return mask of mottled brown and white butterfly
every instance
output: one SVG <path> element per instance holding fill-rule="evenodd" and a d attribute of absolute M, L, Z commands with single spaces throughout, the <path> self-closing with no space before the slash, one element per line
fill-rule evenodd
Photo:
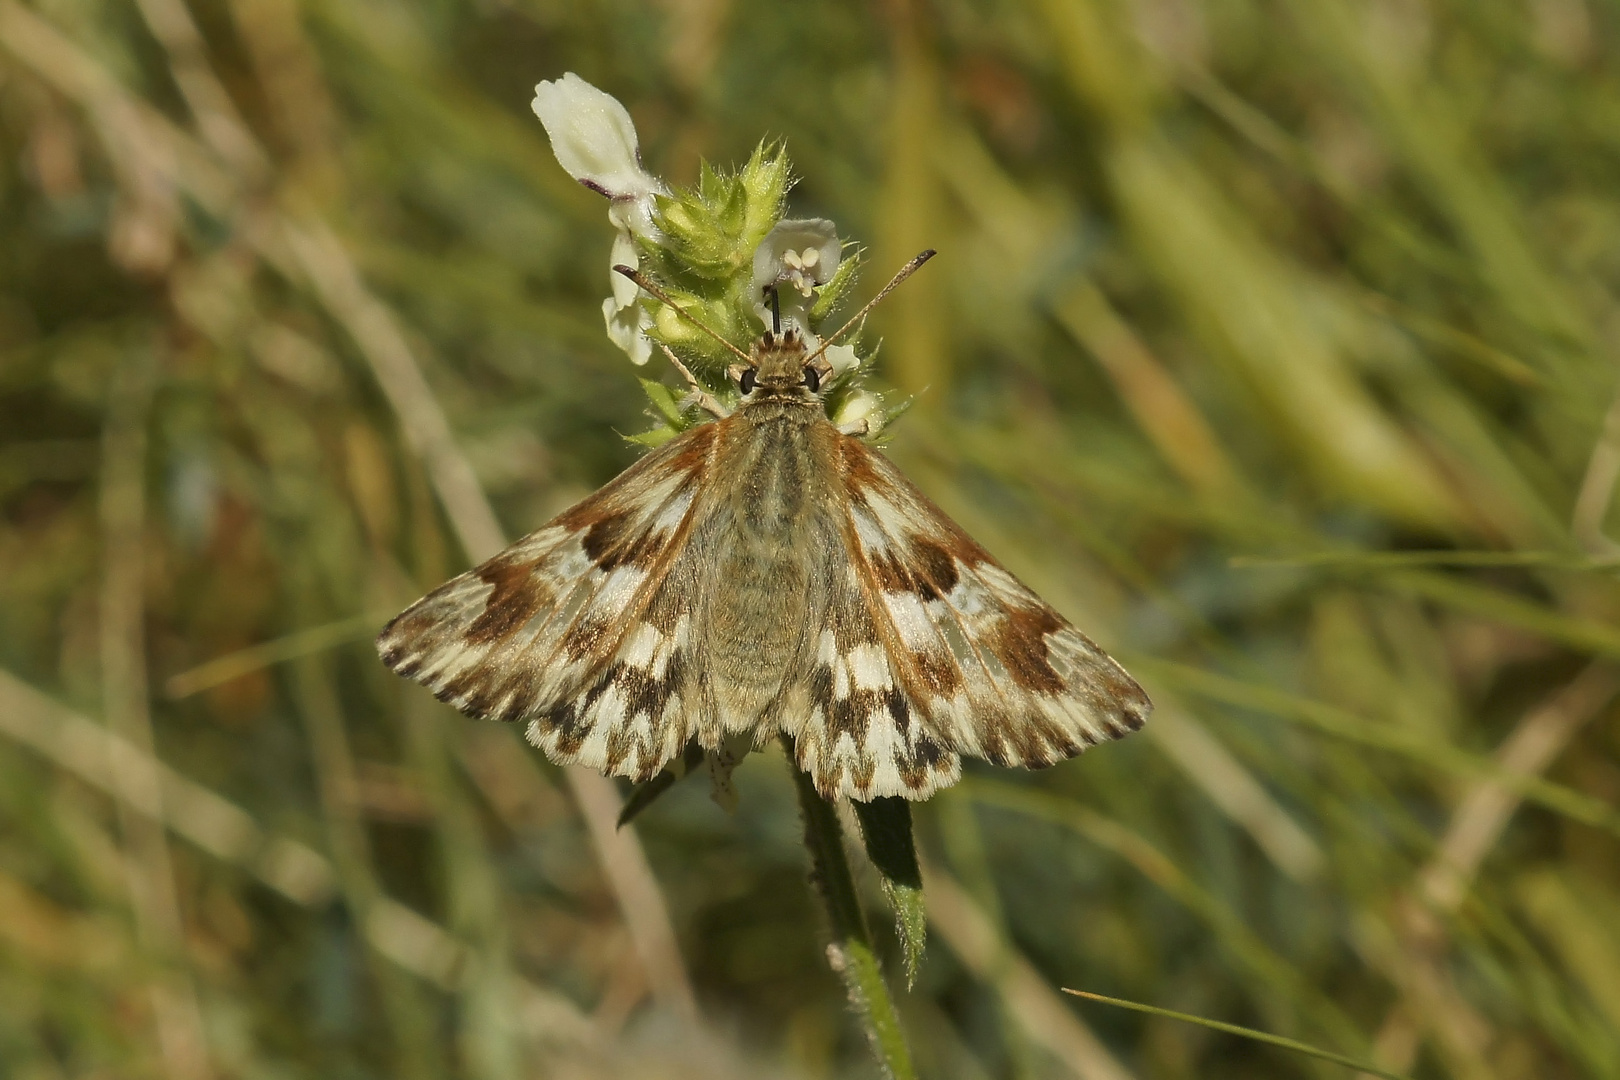
<path fill-rule="evenodd" d="M 1002 567 L 873 448 L 828 420 L 818 393 L 830 367 L 791 332 L 765 335 L 732 371 L 742 395 L 735 410 L 693 427 L 641 459 L 604 487 L 498 555 L 428 594 L 394 619 L 377 639 L 383 662 L 470 716 L 526 723 L 528 739 L 555 761 L 646 781 L 694 742 L 713 754 L 742 736 L 759 746 L 783 733 L 824 797 L 923 799 L 959 779 L 961 754 L 1001 764 L 1043 767 L 1141 727 L 1151 707 L 1147 695 L 1119 665 Z"/>

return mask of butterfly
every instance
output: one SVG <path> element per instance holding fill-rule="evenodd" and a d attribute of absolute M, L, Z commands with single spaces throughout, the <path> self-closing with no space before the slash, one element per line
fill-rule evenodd
<path fill-rule="evenodd" d="M 740 741 L 759 747 L 780 735 L 823 797 L 923 799 L 959 779 L 964 754 L 1005 766 L 1044 767 L 1142 727 L 1152 705 L 1142 689 L 1116 662 L 999 564 L 871 445 L 828 420 L 820 399 L 831 365 L 791 329 L 762 335 L 730 371 L 741 397 L 730 411 L 708 397 L 685 370 L 697 400 L 716 415 L 650 452 L 592 495 L 487 561 L 430 592 L 391 621 L 376 641 L 384 664 L 471 716 L 527 724 L 527 738 L 554 760 L 645 782 L 685 760 L 692 745 L 729 760 Z M 892 280 L 878 300 L 932 253 L 927 251 Z M 628 268 L 616 268 L 658 295 L 656 287 Z"/>

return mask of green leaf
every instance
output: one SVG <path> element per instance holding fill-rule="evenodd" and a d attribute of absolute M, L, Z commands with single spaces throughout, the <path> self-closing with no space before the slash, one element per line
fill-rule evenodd
<path fill-rule="evenodd" d="M 654 428 L 647 431 L 626 436 L 626 440 L 651 449 L 664 445 L 680 433 L 672 427 L 666 424 Z"/>
<path fill-rule="evenodd" d="M 883 411 L 883 423 L 885 429 L 911 409 L 915 402 L 915 396 L 908 396 L 892 404 L 885 400 Z"/>
<path fill-rule="evenodd" d="M 867 802 L 853 802 L 868 857 L 880 873 L 884 892 L 895 915 L 897 935 L 901 941 L 908 989 L 912 987 L 926 944 L 926 917 L 920 872 L 913 837 L 910 804 L 901 797 L 880 797 Z"/>
<path fill-rule="evenodd" d="M 682 779 L 692 774 L 704 761 L 704 750 L 694 741 L 687 746 L 682 757 L 673 761 L 650 780 L 635 785 L 626 799 L 617 820 L 617 825 L 620 829 L 632 821 L 658 798 Z"/>
<path fill-rule="evenodd" d="M 650 400 L 659 413 L 667 419 L 674 428 L 681 429 L 686 426 L 686 417 L 675 394 L 670 388 L 655 380 L 640 378 L 639 382 Z"/>

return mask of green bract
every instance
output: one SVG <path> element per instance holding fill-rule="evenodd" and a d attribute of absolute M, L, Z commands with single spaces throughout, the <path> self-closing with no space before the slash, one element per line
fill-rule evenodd
<path fill-rule="evenodd" d="M 646 267 L 677 305 L 744 352 L 763 329 L 754 314 L 749 285 L 755 249 L 781 218 L 791 181 L 789 164 L 782 146 L 761 142 L 742 169 L 729 173 L 704 162 L 697 186 L 654 197 L 654 222 L 659 234 L 640 243 Z M 677 350 L 712 389 L 722 389 L 725 369 L 736 358 L 718 342 L 657 300 L 645 300 L 655 322 L 648 336 Z"/>

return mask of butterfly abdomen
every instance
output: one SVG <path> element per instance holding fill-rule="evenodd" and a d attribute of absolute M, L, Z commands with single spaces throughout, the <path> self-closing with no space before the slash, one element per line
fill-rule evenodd
<path fill-rule="evenodd" d="M 706 629 L 709 685 L 725 731 L 745 730 L 755 726 L 781 692 L 785 681 L 801 672 L 813 590 L 813 563 L 808 551 L 822 532 L 817 518 L 824 501 L 819 486 L 826 474 L 810 406 L 774 402 L 758 404 L 740 414 L 715 467 L 737 478 L 728 495 L 701 532 L 702 541 L 714 547 L 715 576 L 708 586 Z"/>

